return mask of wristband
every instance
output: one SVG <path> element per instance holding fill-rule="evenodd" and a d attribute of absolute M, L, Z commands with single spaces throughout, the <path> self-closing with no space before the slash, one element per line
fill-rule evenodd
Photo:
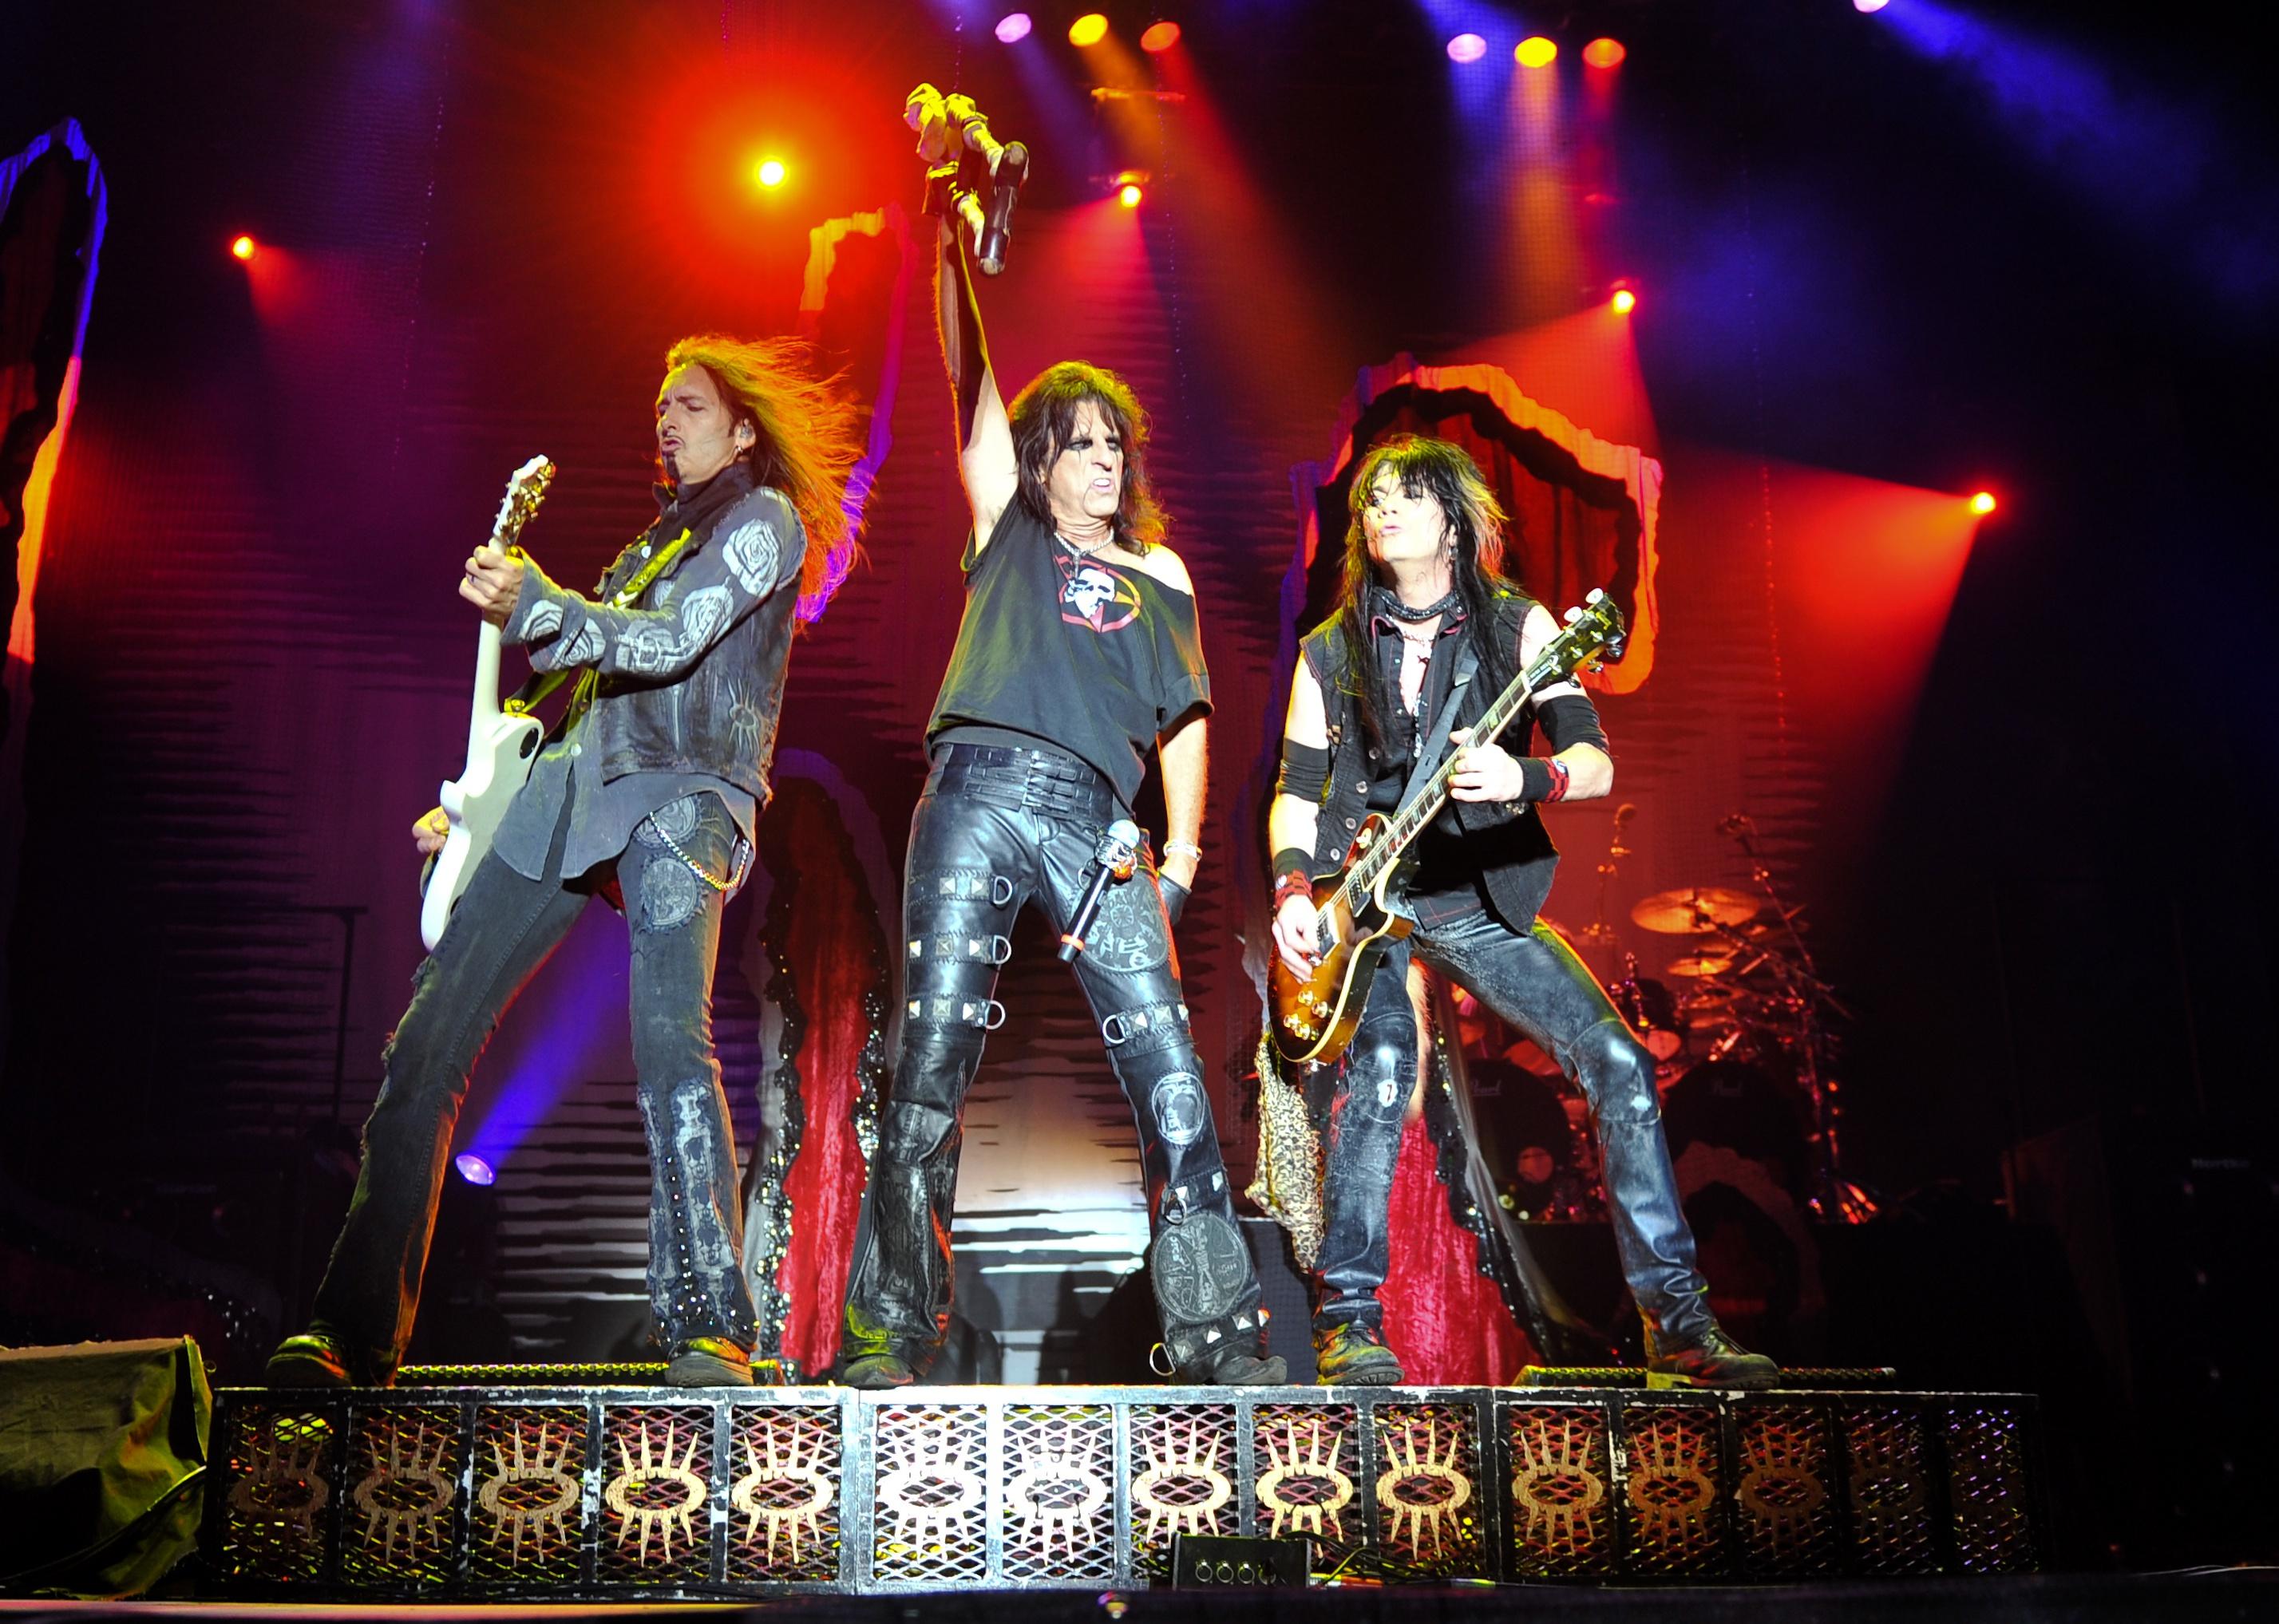
<path fill-rule="evenodd" d="M 1557 802 L 1565 799 L 1570 788 L 1570 771 L 1565 765 L 1554 758 L 1526 757 L 1518 761 L 1524 785 L 1517 801 L 1523 803 Z"/>
<path fill-rule="evenodd" d="M 1299 848 L 1285 848 L 1274 854 L 1273 866 L 1277 877 L 1273 895 L 1273 908 L 1277 913 L 1285 899 L 1293 894 L 1312 898 L 1312 880 L 1308 871 L 1309 855 Z"/>

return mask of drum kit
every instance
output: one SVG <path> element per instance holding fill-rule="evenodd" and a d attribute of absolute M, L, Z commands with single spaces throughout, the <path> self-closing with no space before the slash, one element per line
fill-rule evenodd
<path fill-rule="evenodd" d="M 1822 1222 L 1860 1223 L 1877 1215 L 1876 1199 L 1845 1174 L 1841 1157 L 1839 1083 L 1833 1070 L 1838 1040 L 1830 1027 L 1850 1015 L 1816 970 L 1800 908 L 1787 905 L 1755 846 L 1753 823 L 1737 813 L 1719 824 L 1741 847 L 1753 890 L 1699 885 L 1661 892 L 1640 900 L 1630 909 L 1630 923 L 1653 935 L 1684 938 L 1660 978 L 1641 975 L 1638 954 L 1622 950 L 1621 932 L 1606 920 L 1606 893 L 1619 858 L 1627 806 L 1619 809 L 1607 861 L 1600 864 L 1599 917 L 1576 934 L 1579 945 L 1605 952 L 1623 973 L 1608 987 L 1612 1000 L 1657 1060 L 1673 1155 L 1697 1138 L 1764 1161 Z M 1533 1190 L 1539 1217 L 1583 1216 L 1575 1200 Z M 1561 1183 L 1570 1190 L 1580 1153 L 1560 1161 Z"/>

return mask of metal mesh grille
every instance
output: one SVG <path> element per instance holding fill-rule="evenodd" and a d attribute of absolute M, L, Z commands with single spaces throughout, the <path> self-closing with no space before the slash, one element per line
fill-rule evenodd
<path fill-rule="evenodd" d="M 726 1573 L 731 1582 L 828 1582 L 839 1578 L 840 1545 L 841 1413 L 837 1406 L 741 1406 L 732 1411 L 733 1448 Z"/>
<path fill-rule="evenodd" d="M 1722 1556 L 1717 1500 L 1721 1490 L 1716 1413 L 1713 1408 L 1642 1406 L 1625 1406 L 1625 1493 L 1630 1522 L 1626 1570 L 1638 1573 L 1692 1574 L 1715 1569 Z"/>
<path fill-rule="evenodd" d="M 1168 1575 L 1171 1537 L 1179 1533 L 1226 1536 L 1237 1532 L 1239 1505 L 1235 1464 L 1236 1421 L 1232 1406 L 1220 1405 L 1133 1406 L 1131 1412 L 1132 1477 L 1129 1492 L 1134 1567 L 1141 1575 Z"/>
<path fill-rule="evenodd" d="M 575 1586 L 580 1576 L 579 1551 L 585 1532 L 582 1476 L 586 1466 L 587 1417 L 583 1407 L 484 1407 L 477 1411 L 473 1445 L 473 1497 L 470 1509 L 469 1575 L 477 1585 Z"/>
<path fill-rule="evenodd" d="M 1525 1405 L 1508 1409 L 1506 1422 L 1512 1467 L 1510 1520 L 1515 1567 L 1530 1576 L 1563 1576 L 1606 1574 L 1614 1568 L 1613 1498 L 1610 1491 L 1608 1421 L 1600 1409 L 1559 1405 Z"/>
<path fill-rule="evenodd" d="M 877 1480 L 873 1492 L 873 1573 L 881 1581 L 934 1583 L 978 1582 L 986 1579 L 986 1453 L 985 1411 L 980 1406 L 910 1405 L 876 1411 L 875 1442 Z"/>
<path fill-rule="evenodd" d="M 454 1560 L 463 1512 L 458 1490 L 464 1453 L 457 1407 L 359 1408 L 351 1421 L 349 1504 L 344 1513 L 341 1567 L 343 1582 L 359 1587 L 398 1589 L 442 1585 L 454 1576 Z"/>
<path fill-rule="evenodd" d="M 2037 1565 L 2033 1535 L 2028 1509 L 2016 1414 L 2000 1408 L 1958 1408 L 1947 1416 L 1946 1434 L 1957 1565 L 1967 1573 L 1995 1573 L 2029 1569 Z"/>
<path fill-rule="evenodd" d="M 1112 1408 L 1106 1406 L 1014 1406 L 1005 1411 L 1002 1436 L 1002 1577 L 1008 1582 L 1113 1579 L 1116 1572 L 1115 1438 Z"/>
<path fill-rule="evenodd" d="M 1835 1571 L 1840 1560 L 1837 1501 L 1830 1490 L 1826 1423 L 1822 1410 L 1804 1406 L 1742 1406 L 1736 1415 L 1740 1448 L 1735 1496 L 1745 1567 L 1754 1575 L 1799 1575 Z"/>
<path fill-rule="evenodd" d="M 1375 1488 L 1377 1540 L 1385 1570 L 1401 1577 L 1482 1576 L 1485 1571 L 1480 1516 L 1485 1498 L 1480 1480 L 1477 1414 L 1471 1406 L 1461 1404 L 1380 1405 L 1374 1413 L 1377 1474 Z"/>
<path fill-rule="evenodd" d="M 1254 1469 L 1257 1532 L 1277 1537 L 1305 1536 L 1314 1542 L 1316 1570 L 1339 1568 L 1359 1550 L 1366 1531 L 1361 1506 L 1355 1411 L 1348 1405 L 1261 1405 L 1254 1411 Z"/>
<path fill-rule="evenodd" d="M 611 1407 L 604 1411 L 600 1468 L 602 1475 L 600 1539 L 596 1557 L 596 1576 L 603 1582 L 667 1584 L 704 1580 L 710 1574 L 711 1485 L 715 1411 L 710 1406 Z"/>
<path fill-rule="evenodd" d="M 1918 1414 L 1897 1409 L 1854 1409 L 1844 1411 L 1838 1417 L 1847 1455 L 1855 1550 L 1861 1570 L 1872 1574 L 1918 1574 L 1936 1571 L 1938 1559 L 1928 1498 L 1929 1478 L 1925 1462 L 1923 1421 Z"/>
<path fill-rule="evenodd" d="M 226 1487 L 220 1571 L 227 1580 L 257 1584 L 315 1582 L 324 1576 L 326 1526 L 338 1492 L 333 1452 L 337 1421 L 322 1412 L 280 1408 L 256 1402 L 233 1406 L 223 1467 Z"/>

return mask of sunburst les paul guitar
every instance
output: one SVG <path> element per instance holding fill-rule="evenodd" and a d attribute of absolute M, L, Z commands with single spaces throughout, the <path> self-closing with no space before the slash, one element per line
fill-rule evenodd
<path fill-rule="evenodd" d="M 1272 1038 L 1278 1055 L 1290 1063 L 1329 1063 L 1343 1053 L 1357 1026 L 1372 982 L 1390 946 L 1411 930 L 1413 923 L 1391 907 L 1415 869 L 1409 848 L 1446 803 L 1454 767 L 1452 756 L 1399 812 L 1372 815 L 1363 822 L 1338 873 L 1315 882 L 1317 962 L 1302 981 L 1276 954 L 1270 971 L 1269 996 Z M 1579 668 L 1621 654 L 1625 631 L 1619 609 L 1604 593 L 1593 590 L 1584 607 L 1568 611 L 1566 626 L 1502 692 L 1473 727 L 1472 743 L 1492 742 L 1517 716 L 1536 690 L 1569 678 Z"/>
<path fill-rule="evenodd" d="M 432 951 L 441 936 L 454 907 L 490 843 L 510 801 L 528 780 L 544 732 L 537 718 L 502 706 L 499 697 L 502 631 L 487 619 L 481 624 L 465 764 L 458 777 L 441 785 L 439 799 L 449 825 L 446 841 L 428 871 L 419 926 L 424 945 Z M 556 471 L 550 460 L 538 456 L 512 474 L 490 534 L 489 545 L 503 551 L 511 548 L 543 498 Z"/>

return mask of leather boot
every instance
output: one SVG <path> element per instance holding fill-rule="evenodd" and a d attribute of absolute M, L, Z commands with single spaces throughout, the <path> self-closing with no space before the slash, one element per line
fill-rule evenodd
<path fill-rule="evenodd" d="M 1736 1343 L 1712 1320 L 1701 1329 L 1684 1334 L 1658 1332 L 1649 1324 L 1646 1334 L 1647 1380 L 1649 1388 L 1690 1387 L 1760 1390 L 1777 1385 L 1780 1369 L 1771 1358 L 1747 1351 Z"/>
<path fill-rule="evenodd" d="M 1397 1357 L 1385 1344 L 1378 1326 L 1368 1321 L 1353 1320 L 1316 1329 L 1314 1336 L 1317 1383 L 1324 1385 L 1398 1385 L 1404 1380 L 1404 1372 Z"/>

